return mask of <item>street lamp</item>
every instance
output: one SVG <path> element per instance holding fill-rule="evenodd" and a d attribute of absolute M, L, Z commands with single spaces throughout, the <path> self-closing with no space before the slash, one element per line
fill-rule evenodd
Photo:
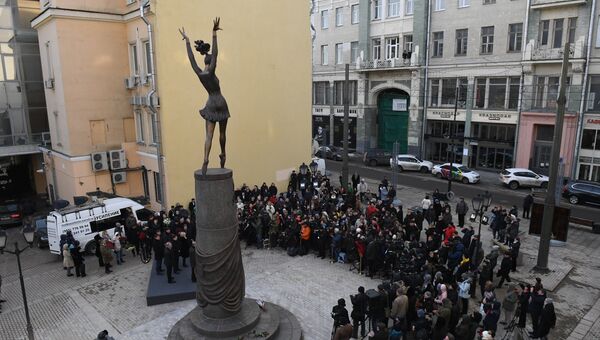
<path fill-rule="evenodd" d="M 318 163 L 313 160 L 309 165 L 310 170 L 312 174 L 316 174 L 316 173 L 318 169 Z"/>
<path fill-rule="evenodd" d="M 477 243 L 472 263 L 474 270 L 474 283 L 477 279 L 477 257 L 479 253 L 481 245 L 481 228 L 483 220 L 486 219 L 485 224 L 487 224 L 487 217 L 483 216 L 484 212 L 488 209 L 491 204 L 492 199 L 492 195 L 486 190 L 483 195 L 478 193 L 472 200 L 472 205 L 475 212 L 470 216 L 470 220 L 474 222 L 478 216 L 479 218 L 479 222 L 477 238 Z"/>
<path fill-rule="evenodd" d="M 7 241 L 7 235 L 5 230 L 0 230 L 0 253 L 6 252 L 11 254 L 16 255 L 18 264 L 19 276 L 24 304 L 28 338 L 30 340 L 34 340 L 34 335 L 33 328 L 31 323 L 27 300 L 20 259 L 20 254 L 28 248 L 28 247 L 23 248 L 19 248 L 18 242 L 15 242 L 14 247 L 14 251 L 5 250 L 6 245 Z M 22 228 L 22 233 L 27 243 L 32 247 L 34 237 L 34 233 L 35 229 L 29 225 Z"/>
<path fill-rule="evenodd" d="M 308 166 L 304 163 L 302 163 L 299 168 L 300 174 L 302 175 L 306 175 L 308 171 Z"/>

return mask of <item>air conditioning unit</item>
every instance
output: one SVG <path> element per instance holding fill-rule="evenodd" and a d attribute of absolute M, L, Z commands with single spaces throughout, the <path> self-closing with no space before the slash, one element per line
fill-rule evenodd
<path fill-rule="evenodd" d="M 121 183 L 125 183 L 127 179 L 126 173 L 125 171 L 121 171 L 119 172 L 115 172 L 111 174 L 113 183 L 117 184 Z"/>
<path fill-rule="evenodd" d="M 93 153 L 91 154 L 92 170 L 95 172 L 108 170 L 108 163 L 107 156 L 106 152 L 96 152 L 98 153 Z"/>
<path fill-rule="evenodd" d="M 137 85 L 137 77 L 128 77 L 130 78 L 125 78 L 124 82 L 127 89 L 134 89 Z"/>
<path fill-rule="evenodd" d="M 54 80 L 53 78 L 49 78 L 49 79 L 44 81 L 45 87 L 47 89 L 54 89 Z"/>
<path fill-rule="evenodd" d="M 121 150 L 113 150 L 109 151 L 110 168 L 113 170 L 117 170 L 124 169 L 127 167 L 126 161 L 125 154 L 124 150 L 120 149 Z"/>

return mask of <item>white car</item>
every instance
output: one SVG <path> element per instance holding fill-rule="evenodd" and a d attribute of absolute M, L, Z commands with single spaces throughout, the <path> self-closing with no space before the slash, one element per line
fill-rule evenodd
<path fill-rule="evenodd" d="M 466 184 L 472 184 L 480 182 L 480 174 L 470 169 L 465 165 L 453 163 L 452 166 L 452 179 L 459 181 Z M 448 179 L 450 176 L 450 163 L 446 163 L 441 165 L 435 165 L 430 173 L 435 176 L 439 178 L 444 178 Z"/>
<path fill-rule="evenodd" d="M 429 161 L 422 160 L 414 155 L 405 154 L 397 155 L 397 167 L 398 171 L 419 171 L 425 173 L 430 172 L 433 167 L 433 163 Z M 390 158 L 390 166 L 393 167 L 393 158 Z"/>
<path fill-rule="evenodd" d="M 549 178 L 546 176 L 537 174 L 529 169 L 521 168 L 509 168 L 501 171 L 500 176 L 500 180 L 510 188 L 514 190 L 520 187 L 535 187 L 546 188 L 548 184 Z"/>

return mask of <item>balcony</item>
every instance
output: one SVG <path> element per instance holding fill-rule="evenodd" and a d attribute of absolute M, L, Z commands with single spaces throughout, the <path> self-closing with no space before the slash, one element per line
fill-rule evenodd
<path fill-rule="evenodd" d="M 568 6 L 581 5 L 586 4 L 587 0 L 532 0 L 531 4 L 531 8 L 533 9 L 548 8 L 553 7 Z"/>
<path fill-rule="evenodd" d="M 7 156 L 23 154 L 31 154 L 39 152 L 38 146 L 51 147 L 50 132 L 44 132 L 42 133 L 36 133 L 28 135 L 26 134 L 4 135 L 0 135 L 0 156 Z"/>
<path fill-rule="evenodd" d="M 413 68 L 418 66 L 418 46 L 415 46 L 415 51 L 411 53 L 410 57 L 405 59 L 401 58 L 386 59 L 370 60 L 364 60 L 360 59 L 356 66 L 357 71 L 364 71 L 385 70 L 406 69 Z"/>
<path fill-rule="evenodd" d="M 553 61 L 560 62 L 563 57 L 563 48 L 551 48 L 548 46 L 539 46 L 539 42 L 535 40 L 531 40 L 526 47 L 525 56 L 524 60 L 537 61 Z M 585 58 L 586 49 L 585 36 L 581 36 L 575 43 L 570 46 L 570 59 L 581 59 Z"/>

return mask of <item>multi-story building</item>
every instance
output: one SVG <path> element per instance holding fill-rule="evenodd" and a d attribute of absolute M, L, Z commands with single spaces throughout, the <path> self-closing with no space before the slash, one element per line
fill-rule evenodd
<path fill-rule="evenodd" d="M 53 84 L 44 84 L 40 63 L 37 32 L 31 28 L 29 21 L 40 12 L 39 1 L 16 0 L 0 2 L 0 198 L 16 198 L 23 195 L 47 193 L 44 173 L 44 165 L 38 145 L 50 145 L 50 139 L 43 86 L 49 86 Z"/>
<path fill-rule="evenodd" d="M 274 182 L 282 188 L 286 187 L 290 172 L 304 162 L 310 162 L 310 143 L 295 143 L 310 130 L 310 33 L 307 23 L 309 3 L 272 1 L 259 5 L 237 0 L 224 7 L 218 2 L 177 1 L 154 1 L 110 0 L 96 1 L 46 0 L 41 3 L 43 12 L 31 22 L 39 33 L 44 79 L 54 81 L 54 87 L 46 90 L 53 146 L 45 149 L 48 182 L 52 185 L 56 197 L 69 200 L 97 190 L 123 196 L 140 196 L 148 199 L 153 209 L 187 202 L 194 196 L 193 172 L 202 166 L 205 126 L 197 111 L 206 104 L 207 95 L 187 59 L 186 49 L 178 30 L 183 25 L 191 39 L 201 39 L 210 42 L 214 17 L 221 17 L 221 25 L 217 74 L 232 117 L 227 126 L 227 166 L 233 168 L 236 183 L 258 184 Z M 210 167 L 218 167 L 219 139 L 214 136 Z M 291 69 L 288 63 L 290 52 L 300 62 Z M 271 20 L 258 22 L 253 19 L 271 13 Z M 272 27 L 295 27 L 274 31 Z M 197 55 L 198 62 L 203 69 L 202 56 Z"/>
<path fill-rule="evenodd" d="M 313 135 L 317 135 L 319 126 L 326 132 L 328 143 L 341 146 L 343 131 L 343 94 L 344 64 L 351 64 L 349 93 L 350 117 L 350 149 L 364 150 L 378 147 L 390 149 L 395 141 L 399 142 L 401 152 L 418 151 L 420 139 L 419 99 L 421 88 L 419 49 L 413 37 L 413 21 L 422 24 L 422 20 L 414 19 L 416 7 L 423 7 L 419 2 L 408 0 L 371 1 L 367 0 L 339 1 L 322 0 L 314 1 L 313 18 L 316 33 L 313 45 Z"/>
<path fill-rule="evenodd" d="M 571 45 L 566 93 L 567 104 L 561 153 L 565 176 L 597 180 L 600 176 L 600 138 L 600 105 L 595 105 L 596 92 L 600 91 L 600 67 L 593 62 L 597 53 L 594 43 L 599 46 L 597 14 L 592 1 L 516 0 L 430 0 L 426 1 L 394 0 L 357 0 L 353 1 L 314 1 L 313 18 L 315 29 L 313 48 L 313 137 L 319 125 L 330 131 L 329 143 L 341 145 L 340 129 L 343 113 L 340 97 L 344 63 L 351 63 L 351 127 L 356 126 L 356 149 L 361 152 L 370 147 L 392 148 L 390 142 L 400 141 L 405 150 L 438 162 L 456 161 L 477 168 L 499 169 L 511 166 L 528 167 L 543 174 L 548 171 L 557 103 L 562 56 L 566 41 Z M 408 104 L 405 111 L 394 111 L 394 103 L 404 109 L 404 98 Z M 397 97 L 389 99 L 389 93 L 396 93 Z"/>

